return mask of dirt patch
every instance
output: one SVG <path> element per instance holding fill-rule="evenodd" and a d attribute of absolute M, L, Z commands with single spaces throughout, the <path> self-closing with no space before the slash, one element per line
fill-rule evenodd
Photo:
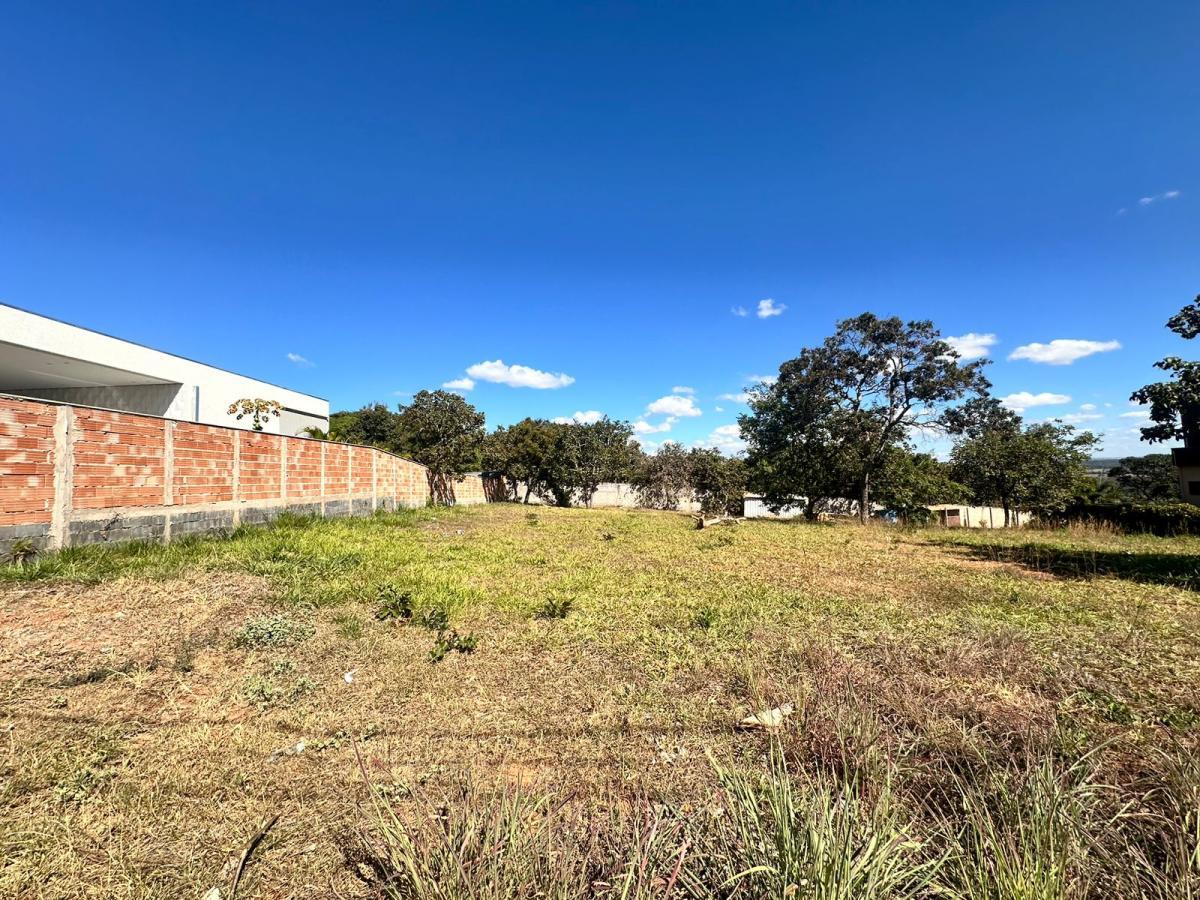
<path fill-rule="evenodd" d="M 188 646 L 212 643 L 241 622 L 250 610 L 262 608 L 271 594 L 265 579 L 238 573 L 205 573 L 162 582 L 125 578 L 99 585 L 57 583 L 14 586 L 0 591 L 0 679 L 42 683 L 84 678 L 107 667 L 114 671 L 151 665 L 190 651 Z"/>

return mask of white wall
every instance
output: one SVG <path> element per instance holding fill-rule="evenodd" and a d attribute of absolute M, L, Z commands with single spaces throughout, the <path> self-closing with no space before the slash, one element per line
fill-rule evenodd
<path fill-rule="evenodd" d="M 230 404 L 241 398 L 259 398 L 278 401 L 295 415 L 272 418 L 265 431 L 289 433 L 284 426 L 312 424 L 327 428 L 329 412 L 328 401 L 140 345 L 0 304 L 0 340 L 21 347 L 147 376 L 147 381 L 167 382 L 160 390 L 173 386 L 174 395 L 164 410 L 153 413 L 166 417 L 232 427 L 251 428 L 249 420 L 237 421 L 226 412 Z M 45 389 L 14 384 L 4 388 L 11 392 L 56 399 L 48 394 L 31 392 Z M 109 408 L 140 412 L 148 411 L 112 404 Z M 121 400 L 121 392 L 115 390 L 109 397 L 115 404 Z M 140 388 L 126 377 L 123 386 Z M 73 402 L 107 406 L 75 398 Z M 131 398 L 131 402 L 142 400 L 144 396 Z"/>

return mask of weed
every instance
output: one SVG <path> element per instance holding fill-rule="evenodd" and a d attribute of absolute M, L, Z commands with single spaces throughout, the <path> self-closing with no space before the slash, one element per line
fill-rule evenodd
<path fill-rule="evenodd" d="M 706 630 L 711 628 L 718 622 L 720 615 L 719 609 L 715 605 L 709 604 L 704 604 L 697 609 L 694 613 L 691 620 L 693 626 L 700 629 Z"/>
<path fill-rule="evenodd" d="M 261 709 L 265 709 L 283 702 L 293 702 L 315 691 L 318 687 L 318 683 L 306 675 L 301 675 L 287 690 L 270 677 L 258 675 L 248 677 L 243 685 L 242 696 Z"/>
<path fill-rule="evenodd" d="M 420 625 L 431 631 L 442 632 L 448 628 L 450 620 L 449 612 L 445 606 L 436 605 L 425 608 L 417 618 Z"/>
<path fill-rule="evenodd" d="M 339 636 L 349 640 L 357 640 L 363 635 L 363 622 L 355 613 L 341 613 L 334 616 L 334 621 L 337 626 Z"/>
<path fill-rule="evenodd" d="M 467 654 L 473 653 L 477 645 L 477 639 L 473 634 L 461 635 L 455 630 L 439 631 L 435 640 L 434 644 L 429 653 L 430 661 L 434 663 L 440 662 L 451 652 L 457 652 Z"/>
<path fill-rule="evenodd" d="M 379 621 L 392 620 L 408 620 L 412 618 L 414 613 L 412 596 L 410 592 L 402 591 L 394 585 L 388 584 L 379 587 L 375 616 Z"/>
<path fill-rule="evenodd" d="M 103 733 L 96 738 L 91 752 L 56 786 L 55 793 L 60 801 L 66 803 L 81 803 L 108 783 L 116 775 L 116 768 L 109 764 L 120 754 L 121 746 L 119 738 L 115 733 Z"/>
<path fill-rule="evenodd" d="M 544 620 L 565 619 L 569 614 L 573 606 L 573 600 L 569 597 L 552 597 L 546 599 L 534 614 L 534 618 Z"/>
<path fill-rule="evenodd" d="M 310 624 L 296 621 L 282 614 L 269 614 L 249 620 L 235 637 L 233 643 L 236 648 L 251 649 L 272 646 L 287 646 L 297 644 L 311 637 L 315 630 Z"/>
<path fill-rule="evenodd" d="M 9 553 L 9 560 L 15 566 L 23 568 L 29 562 L 37 558 L 40 552 L 35 543 L 30 538 L 18 538 L 11 542 Z"/>

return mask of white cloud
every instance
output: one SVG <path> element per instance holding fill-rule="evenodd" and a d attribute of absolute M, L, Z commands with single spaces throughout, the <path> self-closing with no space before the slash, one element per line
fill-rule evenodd
<path fill-rule="evenodd" d="M 1119 414 L 1119 418 L 1143 420 L 1149 420 L 1150 416 L 1150 412 L 1143 410 L 1136 410 Z"/>
<path fill-rule="evenodd" d="M 1098 353 L 1116 350 L 1121 348 L 1120 342 L 1115 340 L 1107 341 L 1099 341 L 1075 339 L 1055 339 L 1047 343 L 1035 342 L 1018 347 L 1009 355 L 1008 360 L 1023 360 L 1052 365 L 1068 365 L 1079 359 Z"/>
<path fill-rule="evenodd" d="M 783 304 L 777 304 L 772 298 L 767 298 L 759 301 L 757 305 L 757 310 L 756 314 L 758 318 L 763 319 L 781 315 L 788 307 Z"/>
<path fill-rule="evenodd" d="M 466 370 L 468 376 L 474 379 L 516 387 L 525 387 L 537 389 L 555 389 L 565 387 L 575 382 L 574 377 L 561 373 L 551 373 L 520 365 L 507 365 L 501 359 L 474 364 Z"/>
<path fill-rule="evenodd" d="M 444 382 L 442 387 L 449 390 L 468 391 L 472 390 L 475 386 L 475 382 L 471 378 L 463 377 Z"/>
<path fill-rule="evenodd" d="M 715 406 L 717 407 L 714 407 L 715 412 L 722 413 L 724 412 L 724 408 L 720 406 Z"/>
<path fill-rule="evenodd" d="M 731 307 L 731 312 L 734 316 L 741 317 L 746 317 L 748 313 L 747 309 L 743 306 L 738 305 L 738 306 Z"/>
<path fill-rule="evenodd" d="M 751 384 L 764 384 L 771 386 L 778 382 L 778 376 L 774 375 L 748 375 L 746 381 Z"/>
<path fill-rule="evenodd" d="M 674 424 L 677 420 L 675 417 L 667 417 L 663 422 L 657 425 L 648 422 L 643 419 L 640 419 L 632 423 L 632 427 L 636 435 L 641 435 L 648 434 L 669 432 Z"/>
<path fill-rule="evenodd" d="M 1038 406 L 1067 404 L 1071 401 L 1071 397 L 1067 395 L 1048 392 L 1042 392 L 1035 394 L 1027 391 L 1023 391 L 1000 397 L 1002 405 L 1012 410 L 1020 412 L 1032 407 Z"/>
<path fill-rule="evenodd" d="M 667 395 L 652 402 L 646 408 L 646 415 L 655 415 L 659 414 L 677 417 L 693 417 L 702 415 L 702 411 L 695 406 L 694 400 L 691 396 Z"/>
<path fill-rule="evenodd" d="M 747 391 L 743 391 L 736 393 L 727 393 L 719 395 L 717 399 L 745 404 L 748 404 L 751 398 L 751 394 Z"/>
<path fill-rule="evenodd" d="M 672 393 L 678 394 L 695 395 L 695 389 L 689 386 L 674 386 L 672 389 Z"/>
<path fill-rule="evenodd" d="M 734 455 L 745 451 L 747 446 L 745 441 L 741 438 L 740 427 L 736 424 L 730 424 L 717 427 L 705 438 L 694 442 L 694 446 L 701 447 L 713 447 L 728 455 Z"/>
<path fill-rule="evenodd" d="M 559 424 L 569 424 L 573 423 L 582 424 L 594 424 L 604 418 L 604 413 L 594 410 L 588 410 L 586 411 L 576 411 L 569 417 L 556 417 L 552 421 Z"/>
<path fill-rule="evenodd" d="M 1091 412 L 1097 409 L 1096 405 L 1092 403 L 1084 403 L 1080 405 L 1080 410 L 1086 412 Z"/>
<path fill-rule="evenodd" d="M 970 332 L 960 336 L 951 336 L 944 339 L 959 355 L 962 360 L 967 361 L 984 357 L 988 354 L 990 348 L 998 342 L 997 336 L 992 333 L 980 333 Z"/>
<path fill-rule="evenodd" d="M 1138 204 L 1143 207 L 1147 207 L 1157 202 L 1165 200 L 1172 200 L 1178 198 L 1181 193 L 1179 190 L 1172 189 L 1158 194 L 1141 197 L 1138 201 Z"/>
<path fill-rule="evenodd" d="M 292 363 L 300 367 L 307 368 L 313 367 L 315 364 L 300 354 L 292 352 L 288 352 L 285 357 Z"/>

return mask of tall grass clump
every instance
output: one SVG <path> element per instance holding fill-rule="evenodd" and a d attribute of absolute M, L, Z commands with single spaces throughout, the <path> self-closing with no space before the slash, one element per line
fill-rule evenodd
<path fill-rule="evenodd" d="M 1106 852 L 1099 838 L 1110 833 L 1123 811 L 1105 810 L 1101 801 L 1105 788 L 1094 779 L 1095 768 L 1089 756 L 1064 768 L 1047 755 L 1021 768 L 998 769 L 977 777 L 958 776 L 952 780 L 950 790 L 958 795 L 961 810 L 959 831 L 943 873 L 946 894 L 959 900 L 1079 900 L 1092 895 L 1093 881 Z"/>
<path fill-rule="evenodd" d="M 716 764 L 717 776 L 727 798 L 729 819 L 709 835 L 707 849 L 715 871 L 722 871 L 721 886 L 740 896 L 805 898 L 809 900 L 905 900 L 925 896 L 943 860 L 914 837 L 913 822 L 900 813 L 888 781 L 871 791 L 857 778 L 836 779 L 823 772 L 801 786 L 789 774 L 781 750 L 774 748 L 765 775 L 736 774 Z M 704 896 L 703 885 L 696 885 L 698 896 Z"/>

